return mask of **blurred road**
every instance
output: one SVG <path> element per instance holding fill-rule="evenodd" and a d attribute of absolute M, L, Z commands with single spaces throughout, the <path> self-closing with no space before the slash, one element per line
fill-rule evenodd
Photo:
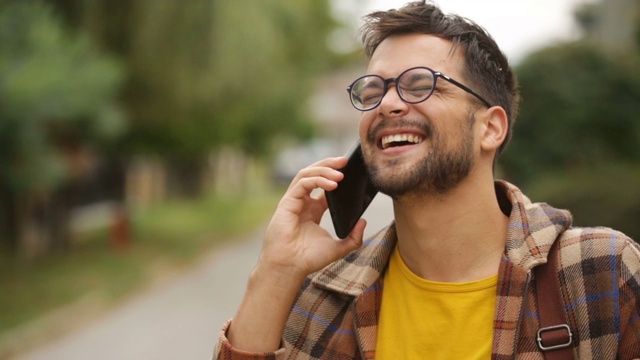
<path fill-rule="evenodd" d="M 37 349 L 32 350 L 13 359 L 20 360 L 72 360 L 81 359 L 104 360 L 173 360 L 177 359 L 196 360 L 209 359 L 220 329 L 224 322 L 234 314 L 242 296 L 248 275 L 256 262 L 261 248 L 263 228 L 244 239 L 212 253 L 197 267 L 164 286 L 152 290 L 135 298 L 78 331 Z M 379 194 L 364 215 L 368 222 L 366 235 L 371 235 L 390 223 L 392 216 L 391 199 Z M 321 223 L 328 229 L 333 228 L 327 213 Z"/>

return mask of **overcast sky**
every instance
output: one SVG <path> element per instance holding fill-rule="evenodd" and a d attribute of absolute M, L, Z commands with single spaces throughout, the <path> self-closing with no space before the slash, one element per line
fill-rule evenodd
<path fill-rule="evenodd" d="M 436 1 L 446 13 L 455 13 L 473 20 L 488 30 L 512 62 L 517 62 L 528 53 L 540 47 L 559 40 L 575 38 L 578 34 L 577 28 L 574 23 L 572 12 L 576 5 L 585 2 L 593 2 L 593 0 L 447 0 Z M 408 0 L 335 0 L 334 5 L 338 16 L 344 21 L 353 21 L 357 24 L 356 29 L 361 23 L 361 17 L 374 10 L 385 10 L 399 7 L 405 4 Z"/>

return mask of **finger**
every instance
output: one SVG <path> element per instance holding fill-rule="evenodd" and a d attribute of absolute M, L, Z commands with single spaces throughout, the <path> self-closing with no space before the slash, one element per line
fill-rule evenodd
<path fill-rule="evenodd" d="M 318 177 L 312 177 L 300 179 L 289 191 L 290 195 L 296 198 L 301 198 L 305 197 L 310 196 L 313 190 L 317 189 L 321 189 L 326 191 L 330 191 L 336 189 L 338 185 L 337 181 L 324 177 L 316 176 Z"/>
<path fill-rule="evenodd" d="M 328 202 L 326 198 L 325 191 L 328 190 L 323 190 L 316 195 L 312 197 L 313 202 L 309 206 L 311 216 L 310 219 L 319 224 L 324 214 L 328 208 Z"/>
<path fill-rule="evenodd" d="M 344 254 L 345 255 L 354 250 L 362 246 L 363 242 L 364 232 L 367 224 L 366 219 L 360 218 L 348 236 L 340 242 L 343 249 L 345 251 Z"/>
<path fill-rule="evenodd" d="M 343 179 L 344 175 L 339 171 L 329 167 L 314 166 L 305 168 L 299 171 L 293 179 L 289 186 L 289 190 L 293 188 L 302 181 L 308 178 L 322 177 L 333 181 L 337 182 Z"/>
<path fill-rule="evenodd" d="M 344 178 L 344 174 L 338 170 L 326 167 L 319 167 L 313 168 L 306 169 L 300 172 L 300 176 L 299 179 L 303 179 L 309 177 L 316 177 L 318 176 L 327 178 L 337 182 Z"/>
<path fill-rule="evenodd" d="M 284 210 L 297 214 L 301 214 L 306 209 L 315 208 L 318 213 L 323 213 L 326 209 L 326 207 L 316 207 L 317 203 L 324 204 L 324 202 L 318 200 L 311 196 L 312 191 L 318 188 L 326 191 L 330 191 L 337 188 L 337 182 L 321 177 L 316 177 L 312 178 L 303 178 L 290 188 L 282 199 L 281 199 L 279 207 Z"/>
<path fill-rule="evenodd" d="M 340 169 L 347 165 L 348 159 L 349 158 L 343 157 L 329 157 L 331 158 L 326 158 L 316 162 L 310 165 L 309 167 L 329 167 L 335 169 Z"/>
<path fill-rule="evenodd" d="M 337 164 L 340 164 L 340 162 L 332 162 L 328 164 L 321 162 L 320 163 L 309 166 L 302 169 L 298 172 L 294 178 L 294 180 L 296 179 L 321 175 L 327 175 L 335 177 L 342 173 L 336 167 Z"/>
<path fill-rule="evenodd" d="M 319 193 L 315 198 L 325 209 L 328 208 L 328 202 L 326 197 L 326 193 L 327 192 L 323 191 Z"/>
<path fill-rule="evenodd" d="M 309 171 L 314 169 L 323 168 L 328 168 L 336 170 L 340 169 L 346 166 L 348 159 L 345 157 L 330 157 L 332 158 L 327 158 L 320 160 L 301 169 L 297 174 L 305 174 Z"/>

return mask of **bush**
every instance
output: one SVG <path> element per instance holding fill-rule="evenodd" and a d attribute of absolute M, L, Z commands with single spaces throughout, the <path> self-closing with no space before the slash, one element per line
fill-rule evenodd
<path fill-rule="evenodd" d="M 545 201 L 556 207 L 565 208 L 571 211 L 574 217 L 574 226 L 607 226 L 623 232 L 635 240 L 640 241 L 640 170 L 639 165 L 604 165 L 592 168 L 545 175 L 532 182 L 526 191 L 533 201 Z"/>

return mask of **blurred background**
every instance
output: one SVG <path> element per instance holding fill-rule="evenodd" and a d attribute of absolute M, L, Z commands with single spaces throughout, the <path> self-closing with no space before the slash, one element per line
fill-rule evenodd
<path fill-rule="evenodd" d="M 372 10 L 402 6 L 406 1 L 358 0 L 345 1 L 151 0 L 0 0 L 0 359 L 36 344 L 43 327 L 54 332 L 66 326 L 38 321 L 71 304 L 88 304 L 77 318 L 103 312 L 159 277 L 187 269 L 204 254 L 258 229 L 268 219 L 285 187 L 299 169 L 321 158 L 345 154 L 357 137 L 358 113 L 350 106 L 344 88 L 367 68 L 357 34 L 361 17 Z M 571 209 L 577 226 L 608 225 L 640 240 L 640 2 L 626 0 L 494 1 L 440 0 L 443 10 L 467 16 L 485 26 L 506 52 L 518 73 L 523 100 L 512 143 L 499 161 L 497 175 L 519 185 L 533 200 Z"/>

